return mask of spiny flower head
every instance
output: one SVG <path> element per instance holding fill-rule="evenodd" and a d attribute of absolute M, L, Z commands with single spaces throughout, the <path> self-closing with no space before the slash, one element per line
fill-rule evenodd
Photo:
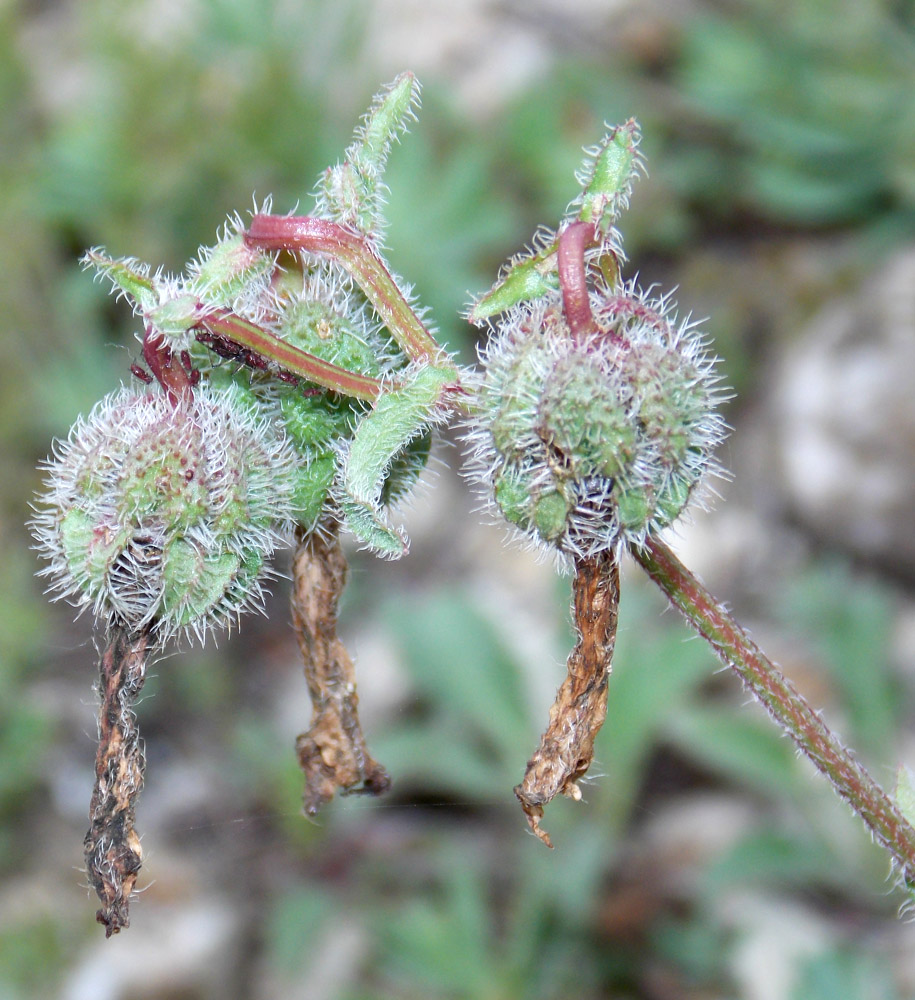
<path fill-rule="evenodd" d="M 481 354 L 484 376 L 478 399 L 480 408 L 471 435 L 475 474 L 502 517 L 532 541 L 548 545 L 564 556 L 589 556 L 625 540 L 637 542 L 670 523 L 682 512 L 704 474 L 715 467 L 713 452 L 726 427 L 714 408 L 719 398 L 713 360 L 706 352 L 702 335 L 689 324 L 677 324 L 667 298 L 652 300 L 629 284 L 618 290 L 589 293 L 596 329 L 584 336 L 574 335 L 567 322 L 560 293 L 515 306 L 505 314 Z"/>
<path fill-rule="evenodd" d="M 44 465 L 48 475 L 31 526 L 39 550 L 49 564 L 42 572 L 51 579 L 49 590 L 81 607 L 91 606 L 97 618 L 138 629 L 152 625 L 160 641 L 174 635 L 203 637 L 211 626 L 231 625 L 245 609 L 261 607 L 268 559 L 281 539 L 278 529 L 291 517 L 293 451 L 285 438 L 269 423 L 256 416 L 231 386 L 223 389 L 201 386 L 175 403 L 164 391 L 120 389 L 103 398 L 85 419 L 81 417 Z"/>

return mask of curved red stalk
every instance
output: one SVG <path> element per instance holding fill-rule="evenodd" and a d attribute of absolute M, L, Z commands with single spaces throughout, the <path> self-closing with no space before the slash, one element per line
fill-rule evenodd
<path fill-rule="evenodd" d="M 176 357 L 166 344 L 164 338 L 151 327 L 147 325 L 143 343 L 143 356 L 152 374 L 165 390 L 172 405 L 176 406 L 182 397 L 190 395 L 194 382 L 190 373 L 182 364 L 180 358 Z"/>
<path fill-rule="evenodd" d="M 327 254 L 340 262 L 357 282 L 403 351 L 413 360 L 431 360 L 441 353 L 440 347 L 419 319 L 385 265 L 363 235 L 330 220 L 306 216 L 255 215 L 245 235 L 246 245 L 270 251 L 283 250 Z"/>
<path fill-rule="evenodd" d="M 591 310 L 584 257 L 585 248 L 594 242 L 595 230 L 593 223 L 585 222 L 575 222 L 566 227 L 558 237 L 558 273 L 563 302 L 563 311 L 575 341 L 598 332 L 598 328 Z"/>

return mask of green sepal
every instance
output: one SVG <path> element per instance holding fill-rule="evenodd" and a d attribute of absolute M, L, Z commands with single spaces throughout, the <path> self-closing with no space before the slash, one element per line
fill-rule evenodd
<path fill-rule="evenodd" d="M 549 542 L 554 541 L 562 535 L 565 530 L 568 517 L 571 508 L 565 497 L 557 490 L 550 490 L 541 494 L 534 503 L 532 520 L 537 530 L 543 539 Z"/>
<path fill-rule="evenodd" d="M 511 262 L 490 290 L 473 307 L 467 317 L 471 323 L 478 324 L 493 316 L 521 303 L 535 300 L 559 289 L 557 253 L 558 238 L 554 237 L 548 244 L 534 254 L 517 258 Z"/>
<path fill-rule="evenodd" d="M 457 381 L 454 368 L 427 367 L 419 369 L 403 384 L 379 397 L 373 409 L 359 424 L 346 457 L 340 506 L 347 525 L 354 535 L 372 549 L 395 558 L 406 552 L 406 539 L 385 521 L 381 511 L 384 485 L 394 460 L 412 441 L 427 430 L 446 386 Z"/>
<path fill-rule="evenodd" d="M 495 480 L 494 498 L 504 517 L 511 523 L 527 530 L 531 525 L 530 510 L 532 498 L 532 477 L 514 466 L 506 465 L 498 474 Z"/>
<path fill-rule="evenodd" d="M 640 140 L 639 126 L 633 118 L 625 123 L 612 129 L 593 153 L 586 160 L 579 177 L 584 186 L 580 198 L 574 203 L 580 205 L 577 219 L 587 222 L 593 222 L 604 236 L 627 205 L 633 182 L 640 166 L 638 147 Z"/>
<path fill-rule="evenodd" d="M 162 611 L 177 616 L 177 623 L 183 626 L 204 614 L 219 603 L 234 578 L 240 563 L 239 556 L 233 552 L 222 552 L 218 554 L 207 554 L 196 544 L 181 538 L 173 540 L 165 551 L 163 561 L 163 578 Z"/>
<path fill-rule="evenodd" d="M 146 316 L 149 322 L 158 332 L 167 336 L 178 337 L 184 334 L 199 322 L 200 315 L 196 297 L 190 294 L 184 293 L 169 299 L 148 312 Z"/>
<path fill-rule="evenodd" d="M 378 233 L 384 226 L 382 211 L 385 189 L 382 177 L 390 149 L 398 134 L 405 131 L 407 121 L 413 117 L 413 108 L 418 101 L 419 85 L 411 72 L 401 74 L 375 97 L 357 132 L 353 143 L 347 148 L 343 162 L 327 170 L 320 181 L 320 209 L 326 210 L 331 218 L 353 226 L 361 232 L 370 235 Z"/>
<path fill-rule="evenodd" d="M 192 266 L 193 280 L 190 286 L 198 296 L 214 306 L 229 306 L 251 283 L 267 279 L 271 274 L 275 264 L 273 256 L 246 245 L 242 231 L 220 241 L 200 254 L 200 262 Z"/>
<path fill-rule="evenodd" d="M 149 266 L 132 257 L 117 259 L 108 256 L 102 248 L 95 248 L 88 251 L 81 260 L 82 266 L 94 268 L 99 275 L 107 278 L 112 284 L 132 301 L 136 312 L 145 315 L 160 305 L 156 279 L 150 276 Z"/>
<path fill-rule="evenodd" d="M 90 596 L 95 596 L 103 585 L 111 566 L 129 539 L 130 533 L 129 528 L 121 527 L 116 530 L 97 530 L 90 515 L 77 507 L 73 507 L 64 516 L 60 524 L 60 537 L 62 547 L 71 575 Z"/>

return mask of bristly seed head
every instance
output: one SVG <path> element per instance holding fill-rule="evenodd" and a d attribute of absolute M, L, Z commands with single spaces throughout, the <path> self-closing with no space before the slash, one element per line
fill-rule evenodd
<path fill-rule="evenodd" d="M 201 387 L 174 406 L 158 387 L 145 391 L 123 388 L 104 397 L 86 419 L 79 418 L 65 441 L 57 443 L 45 466 L 47 478 L 30 525 L 39 551 L 49 564 L 41 573 L 51 579 L 49 590 L 81 607 L 91 606 L 97 618 L 138 629 L 153 624 L 160 642 L 174 635 L 203 638 L 211 627 L 232 624 L 245 609 L 262 607 L 267 561 L 281 539 L 278 531 L 290 518 L 294 456 L 287 439 L 243 404 L 234 388 Z"/>
<path fill-rule="evenodd" d="M 713 454 L 727 427 L 715 408 L 721 397 L 714 371 L 715 359 L 706 352 L 703 336 L 689 324 L 677 324 L 668 298 L 652 300 L 631 285 L 589 294 L 597 331 L 584 337 L 572 337 L 559 293 L 518 305 L 505 314 L 480 356 L 485 372 L 479 396 L 479 410 L 468 437 L 474 448 L 472 471 L 501 516 L 531 541 L 547 545 L 563 556 L 589 557 L 625 541 L 639 542 L 680 516 L 705 473 L 718 471 Z"/>

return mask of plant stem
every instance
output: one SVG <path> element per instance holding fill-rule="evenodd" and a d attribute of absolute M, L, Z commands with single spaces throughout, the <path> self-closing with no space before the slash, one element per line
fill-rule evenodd
<path fill-rule="evenodd" d="M 281 369 L 294 374 L 323 387 L 348 396 L 370 401 L 375 399 L 381 394 L 381 382 L 371 377 L 355 373 L 295 347 L 269 331 L 228 311 L 208 313 L 200 318 L 198 326 L 230 343 L 251 351 L 260 357 L 273 362 Z"/>
<path fill-rule="evenodd" d="M 145 760 L 133 707 L 145 680 L 150 644 L 150 629 L 135 633 L 118 624 L 112 628 L 108 645 L 99 661 L 100 683 L 99 742 L 95 765 L 96 779 L 90 806 L 90 826 L 84 842 L 88 879 L 103 904 L 96 919 L 106 927 L 106 938 L 129 926 L 129 901 L 141 866 L 142 850 L 134 825 L 136 803 L 143 784 Z"/>
<path fill-rule="evenodd" d="M 827 727 L 818 714 L 715 599 L 683 565 L 663 542 L 650 536 L 643 547 L 631 546 L 632 554 L 688 621 L 712 646 L 721 660 L 738 674 L 745 686 L 762 704 L 773 718 L 792 738 L 798 747 L 830 781 L 838 793 L 862 819 L 877 841 L 891 853 L 908 884 L 915 884 L 915 830 L 906 820 L 894 802 Z"/>
<path fill-rule="evenodd" d="M 560 687 L 550 711 L 549 723 L 534 754 L 528 763 L 523 780 L 514 790 L 533 832 L 549 847 L 553 846 L 550 837 L 540 824 L 545 806 L 559 793 L 580 801 L 581 792 L 577 783 L 588 770 L 592 761 L 594 741 L 606 717 L 608 686 L 617 629 L 619 598 L 619 562 L 613 550 L 592 557 L 576 559 L 573 586 L 573 618 L 579 639 L 568 658 L 566 679 Z"/>
<path fill-rule="evenodd" d="M 192 390 L 192 383 L 189 375 L 166 344 L 162 336 L 147 325 L 143 342 L 143 352 L 144 358 L 154 376 L 166 392 L 172 406 L 177 406 L 180 399 L 189 395 Z"/>
<path fill-rule="evenodd" d="M 594 223 L 578 221 L 569 225 L 560 233 L 558 244 L 558 272 L 563 304 L 563 311 L 573 337 L 578 342 L 597 331 L 597 326 L 591 310 L 584 257 L 585 248 L 594 241 Z"/>
<path fill-rule="evenodd" d="M 304 808 L 307 815 L 314 816 L 339 788 L 343 794 L 359 793 L 381 795 L 390 788 L 391 780 L 384 768 L 369 754 L 359 720 L 355 671 L 351 658 L 337 634 L 337 607 L 346 581 L 347 565 L 335 533 L 323 538 L 317 531 L 306 534 L 299 529 L 293 565 L 292 615 L 294 628 L 302 655 L 313 712 L 309 730 L 297 738 L 296 747 L 299 764 L 305 775 Z"/>
<path fill-rule="evenodd" d="M 304 216 L 254 215 L 244 241 L 250 246 L 270 251 L 287 250 L 329 255 L 340 262 L 357 282 L 403 351 L 413 360 L 429 361 L 441 355 L 441 348 L 414 311 L 384 263 L 364 237 L 352 230 L 326 219 Z"/>

